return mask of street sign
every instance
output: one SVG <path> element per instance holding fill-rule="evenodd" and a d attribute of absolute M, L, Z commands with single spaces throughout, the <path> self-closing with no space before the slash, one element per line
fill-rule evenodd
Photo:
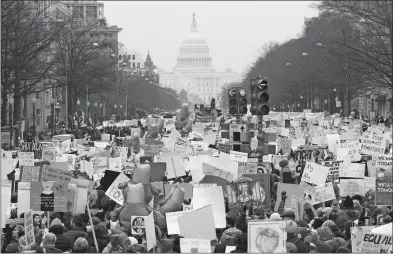
<path fill-rule="evenodd" d="M 241 141 L 241 133 L 243 133 L 247 132 L 247 124 L 232 124 L 230 125 L 229 136 L 229 141 L 232 145 L 235 141 L 236 142 L 240 143 Z"/>

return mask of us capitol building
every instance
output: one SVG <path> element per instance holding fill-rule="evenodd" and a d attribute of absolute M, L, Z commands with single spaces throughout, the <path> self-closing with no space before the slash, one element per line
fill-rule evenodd
<path fill-rule="evenodd" d="M 242 76 L 239 74 L 234 72 L 230 69 L 228 69 L 224 72 L 217 72 L 212 67 L 212 58 L 210 54 L 210 49 L 206 41 L 199 32 L 197 27 L 197 23 L 195 19 L 195 14 L 193 14 L 190 31 L 186 38 L 182 41 L 177 59 L 177 63 L 172 72 L 159 72 L 160 85 L 163 87 L 169 87 L 177 91 L 178 93 L 183 89 L 189 94 L 196 94 L 208 104 L 213 96 L 220 105 L 220 94 L 224 84 L 239 81 L 240 83 Z"/>

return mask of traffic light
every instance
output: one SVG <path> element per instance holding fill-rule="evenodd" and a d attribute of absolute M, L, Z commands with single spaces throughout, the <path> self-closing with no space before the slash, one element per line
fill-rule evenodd
<path fill-rule="evenodd" d="M 244 88 L 238 87 L 235 87 L 228 89 L 228 98 L 229 110 L 229 114 L 232 115 L 246 114 L 247 112 L 247 103 L 246 92 Z"/>
<path fill-rule="evenodd" d="M 257 136 L 258 143 L 258 147 L 257 147 L 256 151 L 262 155 L 266 155 L 267 153 L 267 142 L 266 133 L 262 131 Z"/>
<path fill-rule="evenodd" d="M 270 108 L 268 104 L 269 98 L 268 87 L 268 83 L 266 79 L 263 79 L 259 77 L 258 77 L 254 79 L 250 79 L 251 93 L 251 108 L 250 110 L 253 115 L 268 115 L 270 111 Z"/>
<path fill-rule="evenodd" d="M 198 105 L 196 104 L 194 104 L 194 109 L 197 110 L 198 110 Z"/>
<path fill-rule="evenodd" d="M 211 101 L 211 109 L 215 109 L 215 98 L 212 98 Z"/>

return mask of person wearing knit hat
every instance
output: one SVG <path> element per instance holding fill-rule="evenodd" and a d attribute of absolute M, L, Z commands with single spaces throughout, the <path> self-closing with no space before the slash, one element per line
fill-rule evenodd
<path fill-rule="evenodd" d="M 53 233 L 56 237 L 55 248 L 60 250 L 63 252 L 70 251 L 71 241 L 67 236 L 64 235 L 64 228 L 63 224 L 60 219 L 56 218 L 54 219 L 53 219 L 50 225 L 49 232 Z"/>
<path fill-rule="evenodd" d="M 392 221 L 392 217 L 389 215 L 387 215 L 383 218 L 382 223 L 381 225 L 385 225 L 390 223 Z"/>
<path fill-rule="evenodd" d="M 351 252 L 348 248 L 344 247 L 340 247 L 336 249 L 336 253 L 351 253 Z"/>
<path fill-rule="evenodd" d="M 345 210 L 352 209 L 354 208 L 354 204 L 351 198 L 349 197 L 351 196 L 347 196 L 344 202 L 343 203 L 343 208 L 341 209 L 347 209 Z"/>
<path fill-rule="evenodd" d="M 292 242 L 299 238 L 297 238 L 297 228 L 298 230 L 297 224 L 293 221 L 291 220 L 287 220 L 286 223 L 287 238 L 287 242 Z"/>
<path fill-rule="evenodd" d="M 220 239 L 220 242 L 223 244 L 231 246 L 235 246 L 239 244 L 239 240 L 240 236 L 244 233 L 242 231 L 236 228 L 229 228 L 223 232 L 223 234 Z"/>
<path fill-rule="evenodd" d="M 318 237 L 319 241 L 324 241 L 331 240 L 333 238 L 333 234 L 330 229 L 325 227 L 322 227 L 317 229 Z"/>
<path fill-rule="evenodd" d="M 42 246 L 46 254 L 47 253 L 61 253 L 62 251 L 56 248 L 55 249 L 56 238 L 55 234 L 48 232 L 45 236 L 42 242 Z"/>
<path fill-rule="evenodd" d="M 281 216 L 277 213 L 273 213 L 272 215 L 271 213 L 270 220 L 276 220 L 274 221 L 281 220 L 282 220 Z"/>
<path fill-rule="evenodd" d="M 321 227 L 324 221 L 323 220 L 319 218 L 315 218 L 313 224 L 312 223 L 312 228 L 316 230 Z"/>
<path fill-rule="evenodd" d="M 297 253 L 297 249 L 296 245 L 290 242 L 286 242 L 286 253 Z"/>
<path fill-rule="evenodd" d="M 340 206 L 337 200 L 333 200 L 331 207 L 332 208 L 332 212 L 338 212 L 340 210 Z"/>
<path fill-rule="evenodd" d="M 312 244 L 316 244 L 318 241 L 318 233 L 314 232 L 311 232 L 311 234 L 309 234 L 304 238 L 304 242 L 307 243 Z"/>
<path fill-rule="evenodd" d="M 321 241 L 316 244 L 316 252 L 319 253 L 331 253 L 333 251 L 333 247 L 328 244 L 324 242 Z"/>
<path fill-rule="evenodd" d="M 323 216 L 323 212 L 322 209 L 324 208 L 320 207 L 316 209 L 316 214 L 317 212 L 318 217 L 322 217 Z"/>
<path fill-rule="evenodd" d="M 308 223 L 304 220 L 297 220 L 296 223 L 298 226 L 299 227 L 304 227 L 309 228 L 309 227 Z"/>
<path fill-rule="evenodd" d="M 339 237 L 335 237 L 332 239 L 325 242 L 333 247 L 333 252 L 336 252 L 337 248 L 341 247 L 345 247 L 346 243 L 346 242 L 343 238 Z"/>

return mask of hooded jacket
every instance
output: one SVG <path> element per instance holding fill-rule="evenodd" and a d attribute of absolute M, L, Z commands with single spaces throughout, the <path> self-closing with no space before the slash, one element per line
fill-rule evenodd
<path fill-rule="evenodd" d="M 50 232 L 56 235 L 56 240 L 55 247 L 63 252 L 69 251 L 72 243 L 69 237 L 65 236 L 64 233 L 64 227 L 61 225 L 54 225 L 50 227 L 49 232 Z"/>
<path fill-rule="evenodd" d="M 71 228 L 71 230 L 65 233 L 64 232 L 64 236 L 67 236 L 71 242 L 71 244 L 73 244 L 77 238 L 82 237 L 88 239 L 88 235 L 81 227 L 77 227 L 75 226 Z M 72 248 L 72 246 L 69 247 Z"/>

